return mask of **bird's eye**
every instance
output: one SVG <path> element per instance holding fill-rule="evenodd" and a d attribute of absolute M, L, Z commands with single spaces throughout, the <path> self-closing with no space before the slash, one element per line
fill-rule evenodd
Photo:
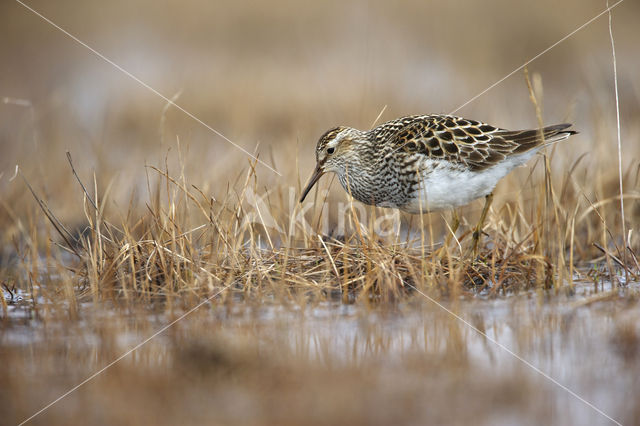
<path fill-rule="evenodd" d="M 335 150 L 335 147 L 330 147 L 328 148 L 327 149 L 327 153 L 329 154 L 333 154 Z"/>

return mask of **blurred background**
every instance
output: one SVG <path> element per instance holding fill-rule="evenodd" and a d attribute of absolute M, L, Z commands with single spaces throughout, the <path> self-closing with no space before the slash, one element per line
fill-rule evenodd
<path fill-rule="evenodd" d="M 525 2 L 336 1 L 304 2 L 278 0 L 268 2 L 190 1 L 181 2 L 131 1 L 93 2 L 65 1 L 31 1 L 27 4 L 168 98 L 175 98 L 179 105 L 279 171 L 281 177 L 263 166 L 258 166 L 259 187 L 298 187 L 312 171 L 316 139 L 328 128 L 343 124 L 367 130 L 386 105 L 378 123 L 408 114 L 450 112 L 605 9 L 605 2 L 584 0 Z M 20 180 L 9 181 L 17 165 L 65 221 L 82 220 L 81 197 L 66 162 L 65 151 L 70 150 L 81 178 L 91 180 L 94 172 L 102 189 L 111 184 L 110 198 L 124 209 L 131 199 L 142 201 L 148 199 L 145 165 L 170 166 L 170 172 L 178 174 L 178 151 L 184 160 L 186 177 L 206 193 L 217 197 L 226 193 L 248 169 L 248 156 L 176 108 L 166 108 L 167 102 L 19 4 L 11 1 L 0 4 L 0 59 L 0 196 L 9 201 L 14 214 L 35 206 Z M 529 65 L 529 73 L 541 82 L 544 123 L 574 122 L 581 135 L 559 149 L 557 156 L 569 156 L 568 163 L 587 151 L 583 164 L 595 175 L 616 169 L 614 89 L 608 23 L 606 14 Z M 628 0 L 614 10 L 613 27 L 617 47 L 625 168 L 638 156 L 640 57 L 637 52 L 639 4 Z M 517 73 L 456 113 L 511 129 L 538 126 L 522 72 Z M 336 183 L 331 197 L 346 198 Z"/>
<path fill-rule="evenodd" d="M 194 212 L 195 223 L 161 229 L 171 216 L 169 186 L 149 165 L 165 170 L 217 200 L 211 211 L 237 204 L 251 166 L 249 156 L 17 2 L 2 1 L 0 7 L 0 283 L 19 287 L 4 286 L 0 337 L 0 419 L 22 421 L 178 317 L 213 291 L 209 269 L 238 285 L 153 340 L 34 420 L 43 424 L 393 424 L 610 424 L 608 420 L 416 292 L 376 304 L 364 292 L 354 305 L 332 299 L 335 263 L 324 260 L 326 246 L 306 244 L 298 265 L 285 256 L 282 272 L 272 249 L 245 256 L 243 239 L 231 253 L 200 250 L 221 231 L 209 227 L 205 237 L 185 246 L 176 269 L 193 259 L 193 266 L 154 289 L 167 300 L 150 299 L 141 291 L 140 312 L 127 305 L 125 283 L 148 285 L 137 263 L 147 268 L 159 242 L 174 249 L 168 231 L 195 229 L 208 219 Z M 606 1 L 304 1 L 59 1 L 29 0 L 26 4 L 278 171 L 258 164 L 251 188 L 261 194 L 272 190 L 281 198 L 278 221 L 286 224 L 288 198 L 293 202 L 315 165 L 314 150 L 318 136 L 336 124 L 369 129 L 383 110 L 378 123 L 409 114 L 452 113 L 511 129 L 538 127 L 538 120 L 522 70 L 472 102 L 466 102 L 604 10 Z M 554 148 L 550 169 L 564 215 L 559 225 L 547 228 L 562 255 L 568 246 L 580 267 L 580 283 L 543 290 L 541 285 L 513 297 L 469 290 L 420 282 L 455 312 L 626 425 L 638 420 L 640 336 L 637 284 L 615 286 L 623 279 L 593 246 L 594 241 L 610 248 L 621 239 L 613 66 L 607 14 L 528 65 L 545 125 L 571 121 L 580 134 Z M 613 10 L 613 32 L 616 44 L 628 229 L 635 232 L 630 244 L 637 252 L 640 211 L 640 57 L 638 53 L 640 2 L 626 0 Z M 108 193 L 105 218 L 144 235 L 147 252 L 119 241 L 79 259 L 81 266 L 71 271 L 63 252 L 49 242 L 57 238 L 16 170 L 16 166 L 59 219 L 74 232 L 87 227 L 82 192 L 68 165 L 65 152 L 70 151 L 79 177 L 100 199 Z M 497 188 L 491 235 L 522 242 L 541 227 L 545 196 L 540 159 L 510 174 Z M 111 266 L 92 277 L 101 264 L 90 260 L 105 255 L 125 271 L 124 252 L 133 271 L 116 279 Z M 381 245 L 387 275 L 396 272 L 396 252 Z M 544 260 L 528 239 L 521 258 Z M 334 182 L 328 204 L 348 198 Z M 236 210 L 216 221 L 233 228 Z M 361 259 L 359 246 L 350 242 L 351 259 Z M 596 214 L 590 204 L 607 202 Z M 309 287 L 323 297 L 306 297 Z M 327 188 L 331 179 L 324 177 L 319 188 Z M 26 296 L 15 303 L 14 290 Z M 477 214 L 481 201 L 468 207 Z M 317 204 L 306 216 L 318 215 Z"/>

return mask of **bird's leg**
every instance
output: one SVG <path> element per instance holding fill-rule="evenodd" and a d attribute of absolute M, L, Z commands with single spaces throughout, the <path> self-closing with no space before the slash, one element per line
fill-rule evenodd
<path fill-rule="evenodd" d="M 475 259 L 477 255 L 477 252 L 480 235 L 482 231 L 485 219 L 493 199 L 493 193 L 489 193 L 485 198 L 485 203 L 481 215 L 480 219 L 473 233 L 473 258 Z"/>
<path fill-rule="evenodd" d="M 450 228 L 450 232 L 445 241 L 445 247 L 449 245 L 451 239 L 455 234 L 459 226 L 460 222 L 457 210 L 455 208 L 452 212 L 451 223 Z"/>
<path fill-rule="evenodd" d="M 438 258 L 442 259 L 446 256 L 451 239 L 454 237 L 460 222 L 456 209 L 452 210 L 451 223 L 446 223 L 448 231 L 449 231 L 442 246 L 434 252 Z"/>

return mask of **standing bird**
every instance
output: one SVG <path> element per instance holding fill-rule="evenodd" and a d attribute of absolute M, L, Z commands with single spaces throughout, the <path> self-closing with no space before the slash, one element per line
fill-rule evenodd
<path fill-rule="evenodd" d="M 568 129 L 572 124 L 558 124 L 541 129 L 510 131 L 476 121 L 448 115 L 433 114 L 408 116 L 384 123 L 368 131 L 341 126 L 329 130 L 320 137 L 316 149 L 316 168 L 301 196 L 301 203 L 319 178 L 327 172 L 336 173 L 343 188 L 357 200 L 370 205 L 399 209 L 409 213 L 422 213 L 456 208 L 483 196 L 487 198 L 479 221 L 474 233 L 474 254 L 477 249 L 479 235 L 492 199 L 492 192 L 498 182 L 514 168 L 525 163 L 541 148 L 551 143 L 566 139 L 577 132 Z"/>

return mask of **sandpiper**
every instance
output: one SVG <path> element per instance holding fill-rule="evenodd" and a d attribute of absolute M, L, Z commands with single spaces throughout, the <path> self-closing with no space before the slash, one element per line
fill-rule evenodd
<path fill-rule="evenodd" d="M 538 129 L 511 131 L 476 121 L 448 115 L 433 114 L 407 116 L 384 123 L 368 131 L 342 126 L 330 129 L 320 137 L 316 149 L 316 168 L 301 196 L 301 203 L 319 178 L 327 172 L 334 172 L 345 190 L 356 199 L 366 204 L 399 209 L 411 213 L 422 213 L 457 208 L 485 195 L 486 200 L 481 219 L 474 233 L 474 252 L 477 247 L 478 236 L 492 198 L 492 192 L 499 180 L 516 167 L 525 163 L 542 147 L 567 138 L 578 132 L 568 129 L 572 124 L 559 124 Z"/>

